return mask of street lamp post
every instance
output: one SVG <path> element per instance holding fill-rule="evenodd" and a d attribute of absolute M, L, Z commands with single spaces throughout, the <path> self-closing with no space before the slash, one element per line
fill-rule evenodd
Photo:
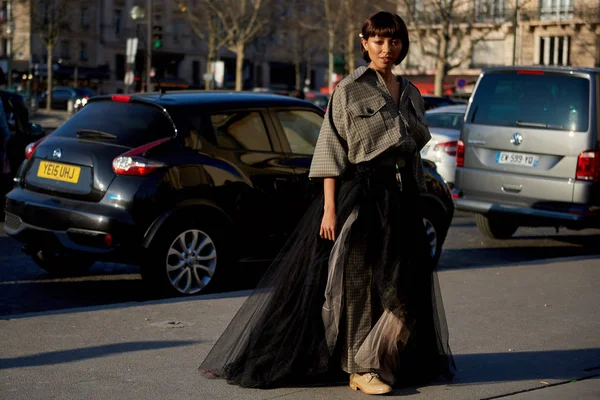
<path fill-rule="evenodd" d="M 5 27 L 5 31 L 8 37 L 7 38 L 7 89 L 11 91 L 12 83 L 12 72 L 13 44 L 13 40 L 15 25 L 12 19 L 12 2 L 8 0 L 6 7 L 6 14 L 7 22 Z"/>
<path fill-rule="evenodd" d="M 152 77 L 150 75 L 152 60 L 152 48 L 150 43 L 152 35 L 152 0 L 147 0 L 146 8 L 144 11 L 143 7 L 135 6 L 132 9 L 130 14 L 132 19 L 139 24 L 144 23 L 144 19 L 147 25 L 146 40 L 145 39 L 146 55 L 146 80 L 146 92 L 150 91 L 152 81 Z"/>

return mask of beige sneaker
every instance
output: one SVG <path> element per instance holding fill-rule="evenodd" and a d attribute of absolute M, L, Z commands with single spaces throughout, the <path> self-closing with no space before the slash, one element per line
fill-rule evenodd
<path fill-rule="evenodd" d="M 381 394 L 385 394 L 391 392 L 392 388 L 387 384 L 380 380 L 379 376 L 375 373 L 370 372 L 365 374 L 351 374 L 350 379 L 350 386 L 352 390 L 356 390 L 360 389 L 363 393 L 371 395 Z"/>

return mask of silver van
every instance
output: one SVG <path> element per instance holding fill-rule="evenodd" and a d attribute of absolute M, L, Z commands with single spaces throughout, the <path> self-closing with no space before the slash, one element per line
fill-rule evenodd
<path fill-rule="evenodd" d="M 577 229 L 600 227 L 600 68 L 540 67 L 502 67 L 483 69 L 468 106 L 457 150 L 457 165 L 455 187 L 453 195 L 457 209 L 477 213 L 476 222 L 480 231 L 487 236 L 499 239 L 511 238 L 519 226 L 551 226 Z"/>

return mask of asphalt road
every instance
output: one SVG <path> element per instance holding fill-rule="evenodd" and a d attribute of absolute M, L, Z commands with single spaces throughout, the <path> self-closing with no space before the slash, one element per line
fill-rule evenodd
<path fill-rule="evenodd" d="M 96 263 L 86 275 L 74 278 L 62 279 L 51 277 L 20 251 L 21 244 L 4 234 L 2 222 L 0 224 L 0 316 L 40 311 L 57 310 L 134 301 L 142 302 L 154 299 L 144 289 L 138 267 L 109 263 Z M 500 241 L 487 239 L 482 236 L 476 228 L 474 218 L 468 213 L 457 213 L 452 224 L 439 265 L 440 270 L 478 269 L 501 264 L 539 260 L 541 259 L 600 254 L 600 230 L 570 231 L 562 230 L 557 234 L 553 228 L 519 228 L 513 239 Z M 250 289 L 259 275 L 253 268 L 260 269 L 261 266 L 250 265 L 229 290 Z"/>

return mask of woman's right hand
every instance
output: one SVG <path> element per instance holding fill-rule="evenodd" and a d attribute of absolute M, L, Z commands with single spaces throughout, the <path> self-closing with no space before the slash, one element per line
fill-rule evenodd
<path fill-rule="evenodd" d="M 324 239 L 335 241 L 335 233 L 336 217 L 335 210 L 326 210 L 324 213 L 320 229 L 320 237 Z"/>

